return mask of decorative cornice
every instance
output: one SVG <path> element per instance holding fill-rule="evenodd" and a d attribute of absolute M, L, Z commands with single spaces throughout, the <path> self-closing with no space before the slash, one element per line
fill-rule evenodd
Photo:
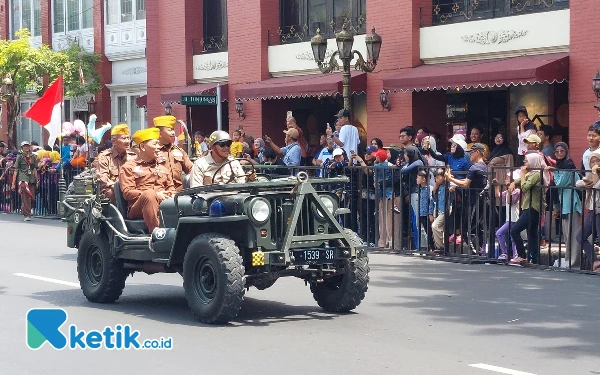
<path fill-rule="evenodd" d="M 496 31 L 485 31 L 472 34 L 464 35 L 460 38 L 464 41 L 470 43 L 475 43 L 483 45 L 494 44 L 501 44 L 506 43 L 512 40 L 525 36 L 528 32 L 528 30 L 500 30 Z"/>
<path fill-rule="evenodd" d="M 135 75 L 142 74 L 147 72 L 147 67 L 132 67 L 122 71 L 122 74 L 127 75 Z"/>
<path fill-rule="evenodd" d="M 299 60 L 307 60 L 314 61 L 314 56 L 312 50 L 308 50 L 310 51 L 305 51 L 301 53 L 295 54 L 295 58 Z M 325 60 L 329 60 L 332 55 L 332 54 L 336 51 L 332 49 L 328 49 L 326 52 L 325 56 Z"/>
<path fill-rule="evenodd" d="M 228 68 L 228 63 L 227 61 L 219 60 L 209 60 L 207 61 L 202 63 L 195 66 L 194 70 L 205 71 L 219 70 L 223 69 Z"/>

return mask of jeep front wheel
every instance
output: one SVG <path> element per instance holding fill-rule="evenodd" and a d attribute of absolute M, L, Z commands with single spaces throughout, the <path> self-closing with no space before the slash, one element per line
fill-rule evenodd
<path fill-rule="evenodd" d="M 77 257 L 77 268 L 78 276 L 81 288 L 86 298 L 91 302 L 104 303 L 110 303 L 116 301 L 122 293 L 128 273 L 123 267 L 122 261 L 112 255 L 108 241 L 104 234 L 94 235 L 87 231 L 82 237 L 79 245 Z"/>
<path fill-rule="evenodd" d="M 324 279 L 322 283 L 313 282 L 309 285 L 314 298 L 320 307 L 329 312 L 347 312 L 356 308 L 364 298 L 368 288 L 369 274 L 368 257 L 364 257 L 351 260 L 344 260 L 340 265 L 344 270 L 343 274 Z M 362 246 L 360 239 L 355 233 L 345 228 L 347 234 L 355 246 Z"/>
<path fill-rule="evenodd" d="M 238 248 L 233 240 L 220 234 L 211 233 L 200 235 L 191 242 L 184 257 L 183 272 L 184 289 L 188 304 L 193 313 L 202 322 L 212 324 L 219 324 L 226 323 L 235 318 L 240 311 L 245 292 L 244 283 L 244 270 L 243 261 Z"/>

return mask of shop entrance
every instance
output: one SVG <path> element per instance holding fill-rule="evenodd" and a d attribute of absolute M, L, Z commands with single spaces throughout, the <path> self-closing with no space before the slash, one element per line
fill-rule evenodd
<path fill-rule="evenodd" d="M 483 142 L 492 148 L 494 137 L 499 131 L 507 135 L 509 129 L 507 129 L 508 123 L 507 118 L 508 94 L 508 90 L 496 90 L 494 91 L 483 91 L 460 93 L 452 93 L 447 95 L 447 108 L 448 138 L 457 133 L 464 134 L 466 139 L 467 143 L 471 142 L 469 137 L 470 131 L 473 126 L 479 126 L 484 129 Z"/>

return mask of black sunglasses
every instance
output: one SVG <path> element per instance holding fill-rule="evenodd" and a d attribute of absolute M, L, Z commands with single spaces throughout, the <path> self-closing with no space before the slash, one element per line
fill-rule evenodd
<path fill-rule="evenodd" d="M 226 147 L 230 147 L 232 143 L 231 139 L 226 141 L 219 141 L 215 143 L 217 145 L 223 148 Z"/>

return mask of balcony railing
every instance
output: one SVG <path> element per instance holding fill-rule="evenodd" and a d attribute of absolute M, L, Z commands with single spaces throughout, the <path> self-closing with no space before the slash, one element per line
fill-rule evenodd
<path fill-rule="evenodd" d="M 196 39 L 192 40 L 192 47 L 194 55 L 210 53 L 225 52 L 227 51 L 227 36 L 213 36 L 211 37 L 206 37 L 202 39 Z"/>
<path fill-rule="evenodd" d="M 569 0 L 432 0 L 432 9 L 421 9 L 421 26 L 439 25 L 477 20 L 497 18 L 511 16 L 534 13 L 552 11 L 569 8 Z"/>
<path fill-rule="evenodd" d="M 335 32 L 341 30 L 341 26 L 345 21 L 348 26 L 348 30 L 351 30 L 355 35 L 364 34 L 366 33 L 365 17 L 361 16 L 353 19 L 339 19 L 328 22 L 324 21 L 301 25 L 288 25 L 279 27 L 277 30 L 270 30 L 268 35 L 269 37 L 269 45 L 285 44 L 303 42 L 309 41 L 316 33 L 318 28 L 323 36 L 329 39 L 335 37 Z"/>

